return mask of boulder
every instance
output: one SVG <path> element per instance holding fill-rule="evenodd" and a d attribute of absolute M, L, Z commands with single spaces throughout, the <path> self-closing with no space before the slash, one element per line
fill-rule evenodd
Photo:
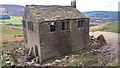
<path fill-rule="evenodd" d="M 98 42 L 99 40 L 102 46 L 107 45 L 107 43 L 103 35 L 102 34 L 98 36 L 97 38 Z"/>
<path fill-rule="evenodd" d="M 88 50 L 95 49 L 97 49 L 101 47 L 102 46 L 107 45 L 107 43 L 103 35 L 102 34 L 100 35 L 96 38 L 92 35 L 93 36 L 89 36 L 89 45 Z"/>

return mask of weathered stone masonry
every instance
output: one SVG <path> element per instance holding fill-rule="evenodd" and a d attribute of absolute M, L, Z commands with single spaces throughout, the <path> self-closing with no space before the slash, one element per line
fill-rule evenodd
<path fill-rule="evenodd" d="M 50 58 L 53 57 L 70 53 L 74 51 L 80 50 L 84 48 L 87 48 L 89 39 L 89 18 L 87 17 L 76 9 L 76 8 L 69 6 L 59 6 L 55 5 L 51 6 L 39 5 L 27 5 L 25 9 L 25 13 L 23 17 L 23 26 L 24 38 L 25 46 L 29 48 L 30 48 L 29 56 L 31 53 L 32 49 L 35 57 L 39 56 L 39 62 L 41 63 Z"/>

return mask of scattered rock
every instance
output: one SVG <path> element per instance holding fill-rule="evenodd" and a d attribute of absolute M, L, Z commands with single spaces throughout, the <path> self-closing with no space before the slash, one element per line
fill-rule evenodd
<path fill-rule="evenodd" d="M 32 64 L 37 67 L 41 66 L 42 65 L 35 63 L 36 64 Z"/>
<path fill-rule="evenodd" d="M 29 65 L 33 64 L 30 62 L 29 62 L 25 62 Z"/>
<path fill-rule="evenodd" d="M 72 64 L 75 60 L 74 59 L 71 61 Z"/>
<path fill-rule="evenodd" d="M 94 51 L 89 51 L 92 53 Z"/>
<path fill-rule="evenodd" d="M 21 62 L 20 64 L 17 64 L 17 66 L 22 66 Z"/>
<path fill-rule="evenodd" d="M 21 63 L 23 62 L 19 59 L 17 59 L 18 64 L 19 63 Z"/>
<path fill-rule="evenodd" d="M 61 63 L 63 61 L 59 60 L 55 60 L 56 63 Z"/>
<path fill-rule="evenodd" d="M 32 59 L 31 64 L 34 64 L 35 62 L 35 60 L 33 60 Z"/>
<path fill-rule="evenodd" d="M 12 60 L 11 65 L 12 66 L 16 65 L 15 64 Z"/>
<path fill-rule="evenodd" d="M 7 61 L 6 64 L 10 64 L 10 61 Z"/>
<path fill-rule="evenodd" d="M 67 60 L 65 59 L 61 59 L 63 62 Z"/>
<path fill-rule="evenodd" d="M 74 55 L 72 55 L 72 60 L 74 57 Z"/>
<path fill-rule="evenodd" d="M 9 55 L 8 57 L 7 55 L 6 61 L 9 61 L 10 59 Z"/>
<path fill-rule="evenodd" d="M 91 48 L 92 50 L 97 49 L 105 45 L 107 45 L 107 43 L 103 35 L 102 34 L 100 35 L 96 38 L 92 35 L 93 36 L 89 36 L 89 48 L 88 46 L 89 51 Z"/>
<path fill-rule="evenodd" d="M 69 61 L 65 61 L 66 65 L 68 62 Z"/>
<path fill-rule="evenodd" d="M 69 56 L 65 56 L 65 59 L 69 59 Z"/>
<path fill-rule="evenodd" d="M 55 65 L 56 65 L 56 62 L 53 62 L 50 64 Z"/>
<path fill-rule="evenodd" d="M 39 57 L 30 56 L 26 55 L 24 55 L 26 49 L 22 48 L 17 48 L 19 49 L 15 48 L 17 50 L 13 51 L 15 55 L 16 51 L 18 55 L 19 53 L 20 55 L 21 56 L 17 59 L 17 63 L 19 63 L 16 65 L 20 66 L 24 65 L 21 63 L 26 63 L 27 65 L 32 66 L 32 65 L 35 66 L 40 66 L 40 64 L 38 64 L 39 60 Z M 104 46 L 104 44 L 106 41 L 103 36 L 101 35 L 99 36 L 98 37 L 98 38 L 93 37 L 95 36 L 90 36 L 90 40 L 89 47 L 91 48 L 87 48 L 90 50 L 86 51 L 84 52 L 86 53 L 80 53 L 84 55 L 90 53 L 91 51 L 91 53 L 99 51 L 100 53 L 101 50 L 96 49 L 102 46 Z M 73 59 L 77 56 L 74 55 L 70 55 L 72 56 L 65 56 L 63 59 L 59 60 L 58 59 L 51 63 L 44 64 L 44 66 L 48 66 L 59 65 L 64 65 L 64 66 L 68 64 L 69 62 L 73 63 L 76 62 L 76 59 Z M 4 52 L 5 56 L 10 56 L 11 54 L 9 53 L 12 53 L 7 51 L 6 54 Z M 13 61 L 12 63 L 9 61 L 5 62 L 8 64 L 11 63 L 11 65 L 15 65 L 15 64 Z M 6 58 L 9 60 L 10 60 L 10 57 Z M 106 55 L 111 55 L 109 53 Z M 79 63 L 82 65 L 82 62 Z M 87 58 L 83 58 L 84 60 Z M 104 39 L 103 41 L 100 40 Z M 109 48 L 108 51 L 110 51 Z M 25 56 L 22 56 L 23 55 Z"/>
<path fill-rule="evenodd" d="M 89 53 L 88 51 L 87 54 Z"/>
<path fill-rule="evenodd" d="M 3 54 L 4 58 L 5 57 L 9 56 L 7 54 Z"/>
<path fill-rule="evenodd" d="M 49 63 L 48 62 L 46 66 L 51 66 L 53 65 Z"/>

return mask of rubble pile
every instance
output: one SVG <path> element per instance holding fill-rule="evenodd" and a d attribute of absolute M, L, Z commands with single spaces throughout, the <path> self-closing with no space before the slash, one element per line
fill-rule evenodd
<path fill-rule="evenodd" d="M 5 60 L 7 65 L 14 66 L 12 65 L 20 66 L 42 66 L 39 64 L 38 61 L 38 57 L 30 56 L 29 56 L 27 52 L 29 50 L 23 47 L 18 47 L 20 48 L 12 48 L 15 49 L 15 50 L 11 52 L 7 51 L 3 51 L 2 56 L 6 58 L 6 60 Z M 100 52 L 99 48 L 103 46 L 107 45 L 106 41 L 103 35 L 102 34 L 100 35 L 96 38 L 93 36 L 89 36 L 89 47 L 88 45 L 87 50 L 82 53 L 79 53 L 79 55 L 83 56 L 90 53 L 96 53 Z M 76 55 L 71 55 L 69 56 L 64 56 L 63 58 L 59 59 L 53 59 L 53 62 L 49 63 L 46 63 L 42 65 L 43 66 L 66 66 L 67 64 L 71 64 L 74 63 L 72 64 L 76 63 L 74 64 L 79 63 L 81 63 L 78 65 L 82 65 L 82 62 L 79 62 L 78 59 L 74 58 L 75 56 Z M 85 59 L 84 57 L 83 59 Z"/>
<path fill-rule="evenodd" d="M 12 66 L 15 65 L 19 63 L 22 63 L 24 59 L 22 61 L 17 58 L 21 58 L 20 57 L 25 55 L 25 50 L 27 49 L 20 47 L 22 48 L 18 48 L 14 47 L 10 49 L 14 49 L 12 50 L 4 50 L 4 49 L 1 51 L 1 55 L 0 55 L 2 59 L 3 57 L 2 61 L 3 60 L 7 63 L 4 63 L 8 66 Z"/>
<path fill-rule="evenodd" d="M 107 43 L 103 35 L 102 34 L 100 35 L 96 38 L 92 35 L 93 36 L 89 36 L 89 47 L 87 49 L 91 50 L 92 49 L 97 49 L 103 46 L 107 45 Z"/>
<path fill-rule="evenodd" d="M 54 60 L 53 62 L 50 63 L 43 64 L 43 66 L 56 66 L 56 65 L 64 65 L 67 64 L 68 62 L 67 60 L 70 58 L 68 56 L 65 56 L 65 58 L 62 59 L 56 59 L 56 60 Z M 66 58 L 67 57 L 67 58 Z"/>
<path fill-rule="evenodd" d="M 109 46 L 102 47 L 101 50 L 100 54 L 102 59 L 102 64 L 110 66 L 108 65 L 110 65 L 115 62 L 118 62 L 118 53 L 119 53 L 118 49 L 118 45 L 114 45 L 114 46 L 109 45 Z M 118 65 L 118 63 L 115 64 Z"/>

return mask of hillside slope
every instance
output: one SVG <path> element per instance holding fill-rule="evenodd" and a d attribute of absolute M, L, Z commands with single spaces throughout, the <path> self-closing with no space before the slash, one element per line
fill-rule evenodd
<path fill-rule="evenodd" d="M 101 23 L 106 22 L 117 22 L 118 20 L 118 14 L 120 14 L 120 12 L 114 11 L 91 11 L 89 12 L 82 12 L 85 14 L 89 16 L 91 20 L 91 22 L 96 22 L 100 23 L 103 22 Z"/>
<path fill-rule="evenodd" d="M 23 16 L 24 12 L 24 6 L 16 5 L 3 4 L 1 5 L 0 6 L 0 11 L 2 14 L 6 13 L 11 16 Z"/>

